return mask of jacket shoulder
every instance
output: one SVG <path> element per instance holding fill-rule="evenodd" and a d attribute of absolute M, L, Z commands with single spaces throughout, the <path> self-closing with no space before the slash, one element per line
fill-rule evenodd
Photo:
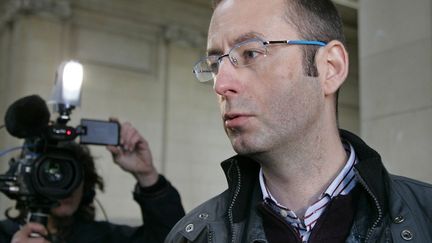
<path fill-rule="evenodd" d="M 418 196 L 423 196 L 428 198 L 432 198 L 432 184 L 409 178 L 402 176 L 394 175 L 390 175 L 390 177 L 394 184 L 399 190 L 416 194 L 421 194 Z"/>
<path fill-rule="evenodd" d="M 206 201 L 192 210 L 188 213 L 179 221 L 176 224 L 170 232 L 165 241 L 165 243 L 183 242 L 196 242 L 198 238 L 202 237 L 202 233 L 207 230 L 209 224 L 218 224 L 222 221 L 225 221 L 224 216 L 226 214 L 227 210 L 228 191 L 227 190 L 222 193 Z"/>
<path fill-rule="evenodd" d="M 396 196 L 397 197 L 392 199 L 397 200 L 402 200 L 410 209 L 419 212 L 412 212 L 420 216 L 420 214 L 425 215 L 430 219 L 432 219 L 432 184 L 427 183 L 413 179 L 401 176 L 394 175 L 390 175 L 392 183 L 391 187 Z"/>

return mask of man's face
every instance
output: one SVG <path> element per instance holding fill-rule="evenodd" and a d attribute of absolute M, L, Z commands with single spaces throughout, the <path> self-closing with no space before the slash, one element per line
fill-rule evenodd
<path fill-rule="evenodd" d="M 83 196 L 83 183 L 81 183 L 69 197 L 61 200 L 59 201 L 60 205 L 59 206 L 52 209 L 51 210 L 51 214 L 54 216 L 59 218 L 68 217 L 72 216 L 77 210 L 79 206 Z"/>
<path fill-rule="evenodd" d="M 305 76 L 303 72 L 301 46 L 291 45 L 274 45 L 268 47 L 268 55 L 252 65 L 245 67 L 234 67 L 227 58 L 223 58 L 220 64 L 218 73 L 214 79 L 214 89 L 217 94 L 224 123 L 224 128 L 236 152 L 243 154 L 256 154 L 274 151 L 300 139 L 305 132 L 316 123 L 323 108 L 324 95 L 318 79 Z M 284 19 L 285 0 L 270 0 L 266 1 L 254 0 L 225 0 L 220 3 L 215 10 L 210 25 L 208 39 L 208 53 L 226 54 L 234 45 L 251 38 L 260 38 L 268 41 L 294 39 L 300 39 L 296 30 L 288 24 Z"/>

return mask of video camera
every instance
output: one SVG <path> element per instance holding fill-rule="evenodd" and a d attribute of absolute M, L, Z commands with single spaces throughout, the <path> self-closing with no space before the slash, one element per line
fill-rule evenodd
<path fill-rule="evenodd" d="M 70 114 L 75 107 L 80 105 L 81 87 L 83 76 L 83 70 L 81 64 L 71 61 L 61 64 L 56 74 L 56 79 L 52 95 L 52 100 L 54 107 L 54 111 L 58 113 L 58 118 L 54 121 L 50 121 L 50 113 L 46 103 L 39 95 L 31 95 L 19 99 L 9 106 L 5 115 L 5 127 L 12 136 L 25 139 L 23 146 L 18 148 L 21 152 L 19 157 L 10 159 L 9 168 L 6 173 L 0 176 L 0 191 L 10 198 L 17 201 L 16 209 L 30 212 L 34 218 L 29 220 L 45 224 L 50 209 L 58 204 L 59 200 L 66 198 L 79 186 L 83 179 L 83 169 L 73 152 L 67 149 L 63 144 L 71 142 L 79 136 L 81 144 L 111 145 L 118 145 L 120 129 L 118 122 L 85 119 L 81 119 L 81 124 L 76 127 L 66 125 L 70 119 Z M 1 156 L 10 151 L 5 151 Z"/>

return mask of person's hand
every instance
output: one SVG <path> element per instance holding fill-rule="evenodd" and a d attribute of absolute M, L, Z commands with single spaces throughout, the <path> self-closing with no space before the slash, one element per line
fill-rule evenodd
<path fill-rule="evenodd" d="M 114 162 L 120 166 L 124 170 L 133 174 L 138 181 L 141 187 L 146 187 L 151 186 L 157 182 L 159 175 L 153 164 L 152 155 L 148 143 L 140 134 L 129 122 L 121 123 L 120 142 L 120 146 L 107 146 L 107 148 L 112 154 Z M 112 118 L 109 120 L 118 121 Z"/>
<path fill-rule="evenodd" d="M 46 228 L 42 225 L 37 223 L 27 223 L 27 224 L 23 226 L 20 230 L 15 233 L 11 241 L 11 243 L 48 243 L 50 242 L 43 237 L 41 236 L 47 236 L 48 232 Z M 39 235 L 41 235 L 36 237 L 30 234 L 34 235 L 35 233 Z"/>

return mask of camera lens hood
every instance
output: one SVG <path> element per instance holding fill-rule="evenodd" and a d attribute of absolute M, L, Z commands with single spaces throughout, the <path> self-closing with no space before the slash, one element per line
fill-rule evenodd
<path fill-rule="evenodd" d="M 57 200 L 64 199 L 71 195 L 80 184 L 83 178 L 83 169 L 80 163 L 70 151 L 65 148 L 51 148 L 36 160 L 33 166 L 31 177 L 33 188 L 37 194 L 50 199 Z"/>

